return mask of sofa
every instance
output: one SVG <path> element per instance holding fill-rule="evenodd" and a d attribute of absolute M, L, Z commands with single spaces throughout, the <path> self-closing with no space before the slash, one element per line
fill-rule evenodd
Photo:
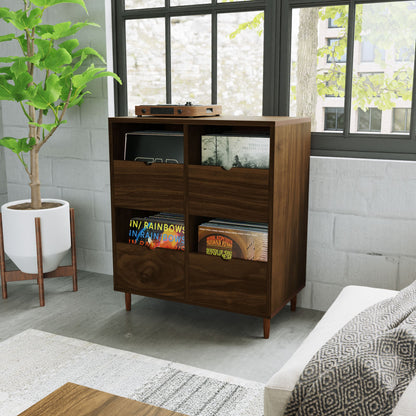
<path fill-rule="evenodd" d="M 356 315 L 368 307 L 380 301 L 396 295 L 398 291 L 358 286 L 347 286 L 342 291 L 316 326 L 282 368 L 272 376 L 265 386 L 264 399 L 264 416 L 279 416 L 283 415 L 293 389 L 304 368 L 313 356 L 325 342 L 329 340 L 334 334 Z M 416 377 L 414 377 L 401 397 L 391 416 L 416 416 Z"/>

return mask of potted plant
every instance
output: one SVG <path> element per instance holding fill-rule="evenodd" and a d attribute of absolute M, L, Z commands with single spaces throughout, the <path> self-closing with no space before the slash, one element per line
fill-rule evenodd
<path fill-rule="evenodd" d="M 82 104 L 84 96 L 89 93 L 86 88 L 88 83 L 98 78 L 110 76 L 121 82 L 117 75 L 93 64 L 86 66 L 86 60 L 92 57 L 104 62 L 103 57 L 91 47 L 80 48 L 80 43 L 75 36 L 83 27 L 99 25 L 89 22 L 63 22 L 54 25 L 43 23 L 48 8 L 64 3 L 70 3 L 80 6 L 88 13 L 83 0 L 22 0 L 22 8 L 13 11 L 5 7 L 0 7 L 0 19 L 12 26 L 10 34 L 0 35 L 0 42 L 15 42 L 21 52 L 20 56 L 0 56 L 0 99 L 19 104 L 27 120 L 28 136 L 23 138 L 7 137 L 0 138 L 0 144 L 15 153 L 29 177 L 31 200 L 9 202 L 1 206 L 5 252 L 24 273 L 37 273 L 36 247 L 34 217 L 41 217 L 43 264 L 43 272 L 55 270 L 71 246 L 70 240 L 69 205 L 66 201 L 41 199 L 39 173 L 39 153 L 42 148 L 51 138 L 59 127 L 66 122 L 65 116 L 71 107 Z M 29 155 L 29 160 L 25 160 L 25 154 Z"/>

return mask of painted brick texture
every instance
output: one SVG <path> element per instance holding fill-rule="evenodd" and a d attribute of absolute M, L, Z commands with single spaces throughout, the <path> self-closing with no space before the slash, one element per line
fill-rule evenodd
<path fill-rule="evenodd" d="M 299 305 L 325 311 L 343 287 L 351 284 L 392 289 L 401 289 L 416 280 L 416 162 L 358 159 L 311 157 L 310 180 L 307 277 L 307 295 L 300 299 Z"/>

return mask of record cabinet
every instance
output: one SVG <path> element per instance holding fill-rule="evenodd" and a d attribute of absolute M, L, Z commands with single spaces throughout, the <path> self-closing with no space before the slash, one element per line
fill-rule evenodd
<path fill-rule="evenodd" d="M 296 296 L 305 284 L 310 143 L 310 119 L 288 117 L 239 117 L 177 118 L 147 117 L 109 117 L 110 160 L 114 289 L 125 293 L 126 310 L 131 310 L 131 294 L 147 296 L 246 314 L 263 318 L 263 338 L 269 338 L 270 319 L 290 301 L 292 310 L 296 309 Z M 268 223 L 268 253 L 267 262 L 233 259 L 227 260 L 198 252 L 198 225 L 215 218 Z M 270 160 L 268 169 L 238 168 L 225 169 L 220 166 L 201 165 L 201 135 L 220 134 L 258 135 L 270 137 Z M 185 226 L 185 250 L 150 249 L 128 243 L 129 218 L 151 215 L 159 212 L 183 214 Z M 149 131 L 167 135 L 176 132 L 183 134 L 183 164 L 149 163 L 124 158 L 126 134 Z"/>

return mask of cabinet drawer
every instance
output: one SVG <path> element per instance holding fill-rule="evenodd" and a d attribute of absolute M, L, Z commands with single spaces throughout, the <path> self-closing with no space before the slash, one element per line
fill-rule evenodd
<path fill-rule="evenodd" d="M 184 252 L 164 249 L 157 249 L 151 250 L 147 248 L 123 243 L 117 243 L 114 273 L 114 289 L 126 292 L 131 292 L 143 295 L 177 298 L 183 300 L 185 292 L 184 269 Z"/>
<path fill-rule="evenodd" d="M 258 316 L 265 316 L 267 313 L 267 263 L 234 259 L 227 261 L 216 257 L 194 253 L 190 253 L 189 258 L 189 296 L 191 302 L 207 306 Z"/>
<path fill-rule="evenodd" d="M 268 222 L 269 214 L 269 194 L 268 190 L 269 182 L 269 171 L 265 169 L 257 169 L 235 168 L 227 171 L 221 167 L 213 166 L 198 166 L 192 165 L 188 167 L 189 189 L 189 204 L 190 214 L 211 217 L 220 217 L 262 222 Z"/>
<path fill-rule="evenodd" d="M 114 199 L 113 203 L 117 206 L 126 207 L 136 209 L 159 211 L 166 211 L 180 213 L 184 212 L 184 188 L 183 165 L 165 164 L 158 163 L 150 165 L 140 162 L 115 160 L 112 186 Z"/>

